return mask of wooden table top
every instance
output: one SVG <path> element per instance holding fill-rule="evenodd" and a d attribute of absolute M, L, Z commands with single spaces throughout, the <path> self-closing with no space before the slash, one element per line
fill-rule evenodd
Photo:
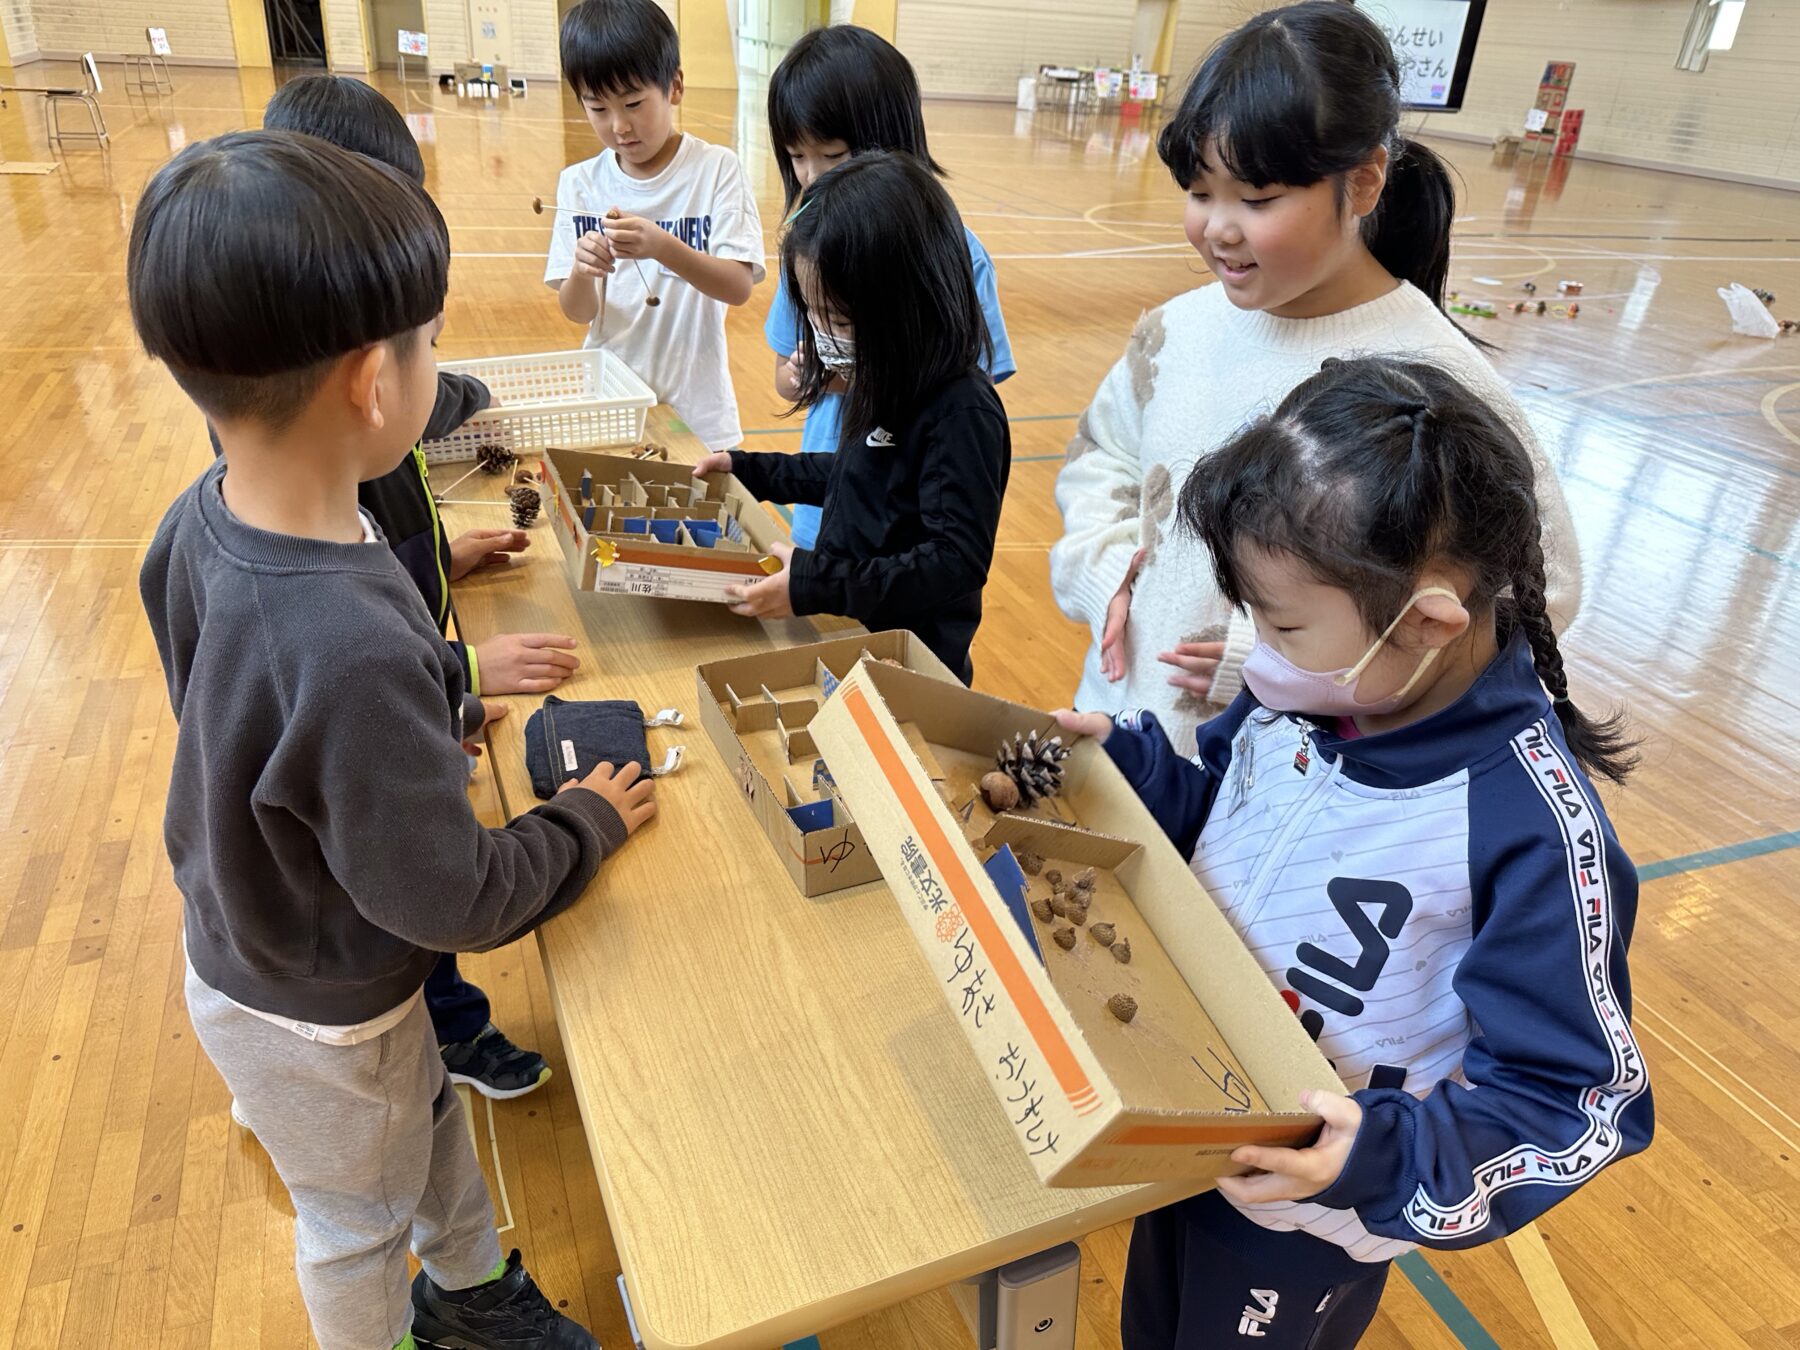
<path fill-rule="evenodd" d="M 539 522 L 527 562 L 457 584 L 459 620 L 473 637 L 500 631 L 558 631 L 579 637 L 583 668 L 557 692 L 564 698 L 633 698 L 647 710 L 680 707 L 689 725 L 650 732 L 652 761 L 677 740 L 688 748 L 683 769 L 658 784 L 660 815 L 607 864 L 583 901 L 539 933 L 571 1075 L 636 1316 L 647 1346 L 771 1346 L 1040 1250 L 1176 1198 L 1182 1187 L 1052 1191 L 1037 1183 L 885 886 L 871 885 L 810 901 L 796 892 L 698 720 L 694 666 L 704 661 L 817 639 L 807 620 L 756 623 L 709 604 L 572 593 L 550 528 Z M 491 760 L 509 813 L 533 807 L 520 734 L 539 698 L 521 695 L 490 736 Z M 703 450 L 659 407 L 649 436 L 689 463 Z M 505 520 L 493 507 L 445 507 L 452 531 Z M 474 477 L 456 495 L 498 497 L 504 480 Z"/>

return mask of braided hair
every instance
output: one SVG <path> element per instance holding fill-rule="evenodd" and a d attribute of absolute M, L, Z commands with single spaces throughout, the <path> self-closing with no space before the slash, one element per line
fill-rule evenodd
<path fill-rule="evenodd" d="M 1573 755 L 1588 772 L 1622 783 L 1638 760 L 1621 712 L 1593 719 L 1575 706 L 1545 600 L 1545 563 L 1531 457 L 1508 424 L 1446 371 L 1433 365 L 1384 357 L 1327 361 L 1321 371 L 1293 389 L 1276 409 L 1197 464 L 1180 491 L 1181 523 L 1207 544 L 1221 593 L 1235 606 L 1247 603 L 1240 553 L 1244 543 L 1296 555 L 1320 581 L 1349 592 L 1370 631 L 1384 630 L 1412 596 L 1421 572 L 1436 558 L 1451 561 L 1473 577 L 1467 607 L 1476 614 L 1492 610 L 1502 645 L 1521 632 Z"/>

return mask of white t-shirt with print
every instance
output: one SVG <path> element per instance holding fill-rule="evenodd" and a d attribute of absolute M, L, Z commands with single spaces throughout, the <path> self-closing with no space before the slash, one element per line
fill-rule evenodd
<path fill-rule="evenodd" d="M 545 274 L 545 283 L 557 287 L 573 271 L 576 242 L 612 208 L 650 220 L 700 252 L 750 263 L 755 283 L 765 279 L 764 244 L 758 209 L 742 164 L 731 150 L 683 134 L 674 159 L 651 180 L 630 177 L 611 150 L 566 168 L 559 179 L 556 216 Z M 739 446 L 742 432 L 728 361 L 725 335 L 726 303 L 706 296 L 660 264 L 622 259 L 607 282 L 605 310 L 590 328 L 584 346 L 609 349 L 669 404 L 711 451 Z M 657 307 L 646 306 L 646 283 L 661 300 Z"/>

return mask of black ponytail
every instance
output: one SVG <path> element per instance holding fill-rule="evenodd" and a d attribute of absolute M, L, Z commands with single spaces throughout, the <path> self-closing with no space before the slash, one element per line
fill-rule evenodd
<path fill-rule="evenodd" d="M 1468 609 L 1493 612 L 1500 643 L 1522 634 L 1571 752 L 1587 771 L 1621 784 L 1638 761 L 1622 713 L 1591 719 L 1574 704 L 1545 599 L 1545 568 L 1532 459 L 1507 422 L 1439 367 L 1392 358 L 1328 360 L 1320 372 L 1294 388 L 1272 414 L 1256 422 L 1194 468 L 1179 494 L 1179 520 L 1207 544 L 1221 593 L 1233 605 L 1252 604 L 1240 566 L 1244 544 L 1294 555 L 1323 583 L 1348 591 L 1371 632 L 1386 629 L 1416 590 L 1420 573 L 1437 558 L 1452 561 L 1471 576 Z"/>
<path fill-rule="evenodd" d="M 1402 106 L 1398 62 L 1384 32 L 1365 12 L 1340 0 L 1308 0 L 1259 14 L 1221 40 L 1197 68 L 1175 114 L 1158 138 L 1159 154 L 1185 191 L 1200 175 L 1214 149 L 1231 176 L 1254 186 L 1277 184 L 1302 187 L 1345 176 L 1385 147 L 1389 157 L 1387 181 L 1376 209 L 1362 224 L 1364 242 L 1385 269 L 1443 305 L 1448 277 L 1450 234 L 1454 216 L 1454 187 L 1446 166 L 1435 153 L 1398 133 Z"/>

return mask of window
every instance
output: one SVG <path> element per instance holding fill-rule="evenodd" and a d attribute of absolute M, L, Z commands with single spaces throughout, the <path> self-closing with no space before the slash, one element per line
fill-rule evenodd
<path fill-rule="evenodd" d="M 1694 11 L 1689 23 L 1676 64 L 1678 69 L 1697 73 L 1705 70 L 1711 53 L 1732 49 L 1747 0 L 1696 0 Z"/>

